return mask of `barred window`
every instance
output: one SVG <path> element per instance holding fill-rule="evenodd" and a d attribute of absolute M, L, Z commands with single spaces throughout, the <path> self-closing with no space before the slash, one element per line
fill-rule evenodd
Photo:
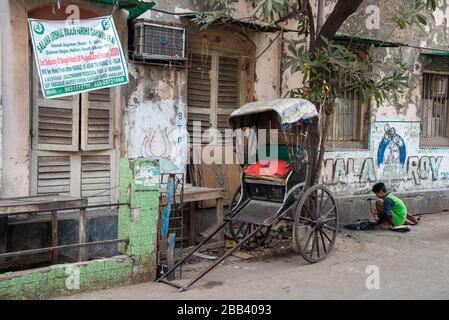
<path fill-rule="evenodd" d="M 449 74 L 426 71 L 423 74 L 423 91 L 421 109 L 421 143 L 426 146 L 449 146 L 448 115 L 448 96 Z"/>
<path fill-rule="evenodd" d="M 368 119 L 367 114 L 369 107 L 363 104 L 363 99 L 359 93 L 349 90 L 343 90 L 336 101 L 335 108 L 333 111 L 327 138 L 327 146 L 329 149 L 354 148 L 366 148 L 368 139 L 367 125 Z M 348 85 L 348 80 L 342 79 L 341 78 L 339 87 L 344 88 Z"/>

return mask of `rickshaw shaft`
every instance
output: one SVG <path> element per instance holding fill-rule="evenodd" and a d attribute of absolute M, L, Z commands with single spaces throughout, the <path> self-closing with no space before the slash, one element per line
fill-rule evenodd
<path fill-rule="evenodd" d="M 248 235 L 241 241 L 230 250 L 228 251 L 221 257 L 199 275 L 183 287 L 178 290 L 181 292 L 187 290 L 189 287 L 195 283 L 214 268 L 225 259 L 235 251 L 244 243 L 248 240 L 264 227 L 265 226 L 258 226 L 255 230 Z"/>
<path fill-rule="evenodd" d="M 202 246 L 208 241 L 224 227 L 228 222 L 224 222 L 218 227 L 202 241 L 189 253 L 183 258 L 180 260 L 174 265 L 165 273 L 159 278 L 155 282 L 159 282 L 161 281 L 165 278 L 172 272 L 180 265 L 195 253 Z"/>

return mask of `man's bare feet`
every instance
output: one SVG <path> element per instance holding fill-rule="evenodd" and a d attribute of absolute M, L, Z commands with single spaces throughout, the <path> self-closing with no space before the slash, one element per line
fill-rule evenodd
<path fill-rule="evenodd" d="M 379 224 L 376 227 L 376 229 L 384 230 L 388 230 L 390 227 L 390 226 L 387 222 L 383 222 Z"/>

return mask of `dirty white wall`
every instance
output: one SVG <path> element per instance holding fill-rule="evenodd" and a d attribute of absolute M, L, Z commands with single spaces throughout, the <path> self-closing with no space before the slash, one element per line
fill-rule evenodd
<path fill-rule="evenodd" d="M 2 107 L 3 101 L 3 93 L 2 95 L 3 86 L 2 81 L 3 83 L 3 78 L 2 69 L 4 68 L 3 63 L 4 60 L 2 48 L 2 40 L 4 32 L 1 31 L 3 31 L 3 27 L 0 23 L 0 193 L 1 195 L 2 186 L 1 182 L 2 176 L 2 162 L 3 164 L 2 157 L 2 144 L 3 146 L 2 139 L 3 137 L 2 130 L 3 124 L 2 126 L 3 105 Z M 5 18 L 7 17 L 7 13 L 3 11 L 5 8 L 10 9 L 6 7 L 2 7 L 4 8 L 0 8 L 0 20 L 2 17 Z"/>
<path fill-rule="evenodd" d="M 182 68 L 136 64 L 130 63 L 129 68 L 130 84 L 126 111 L 124 117 L 124 125 L 126 132 L 126 143 L 127 157 L 133 158 L 142 157 L 151 157 L 160 159 L 162 172 L 184 172 L 187 161 L 186 110 L 185 102 L 186 92 L 186 70 Z"/>
<path fill-rule="evenodd" d="M 3 0 L 0 9 L 1 46 L 2 82 L 2 108 L 1 112 L 2 116 L 1 139 L 2 143 L 1 156 L 1 190 L 0 195 L 4 197 L 15 196 L 25 196 L 30 194 L 30 169 L 31 135 L 30 58 L 29 35 L 27 20 L 27 13 L 46 5 L 51 5 L 52 1 L 42 0 L 29 0 L 21 1 Z M 70 3 L 94 10 L 99 16 L 111 14 L 112 10 L 111 6 L 97 4 L 83 0 L 74 0 Z M 116 10 L 114 16 L 117 31 L 122 39 L 124 32 L 126 35 L 126 21 L 127 13 L 123 10 Z M 120 110 L 116 110 L 119 115 L 115 118 L 119 121 Z"/>
<path fill-rule="evenodd" d="M 423 66 L 419 48 L 402 47 L 400 48 L 378 48 L 374 50 L 374 56 L 384 61 L 384 68 L 386 72 L 393 57 L 399 57 L 408 65 L 410 72 L 408 86 L 400 96 L 398 101 L 391 99 L 378 106 L 374 103 L 371 104 L 370 125 L 367 149 L 339 150 L 330 150 L 326 152 L 322 180 L 340 195 L 370 193 L 373 183 L 383 180 L 391 190 L 406 192 L 429 190 L 447 190 L 449 186 L 449 148 L 445 147 L 431 148 L 422 146 L 420 142 L 420 116 Z M 439 1 L 440 7 L 435 13 L 435 23 L 430 20 L 424 31 L 417 28 L 402 30 L 394 27 L 388 19 L 401 4 L 402 0 L 390 1 L 380 1 L 366 0 L 356 14 L 352 16 L 340 30 L 341 33 L 389 41 L 394 41 L 409 45 L 443 49 L 446 45 L 446 23 L 449 16 L 449 10 L 444 1 Z M 373 9 L 378 8 L 379 28 L 375 28 L 366 20 L 373 15 Z"/>
<path fill-rule="evenodd" d="M 131 83 L 128 90 L 126 111 L 124 115 L 124 124 L 126 132 L 126 144 L 125 148 L 127 157 L 151 156 L 160 158 L 163 162 L 163 167 L 169 171 L 183 167 L 181 162 L 187 163 L 187 139 L 181 132 L 186 126 L 187 107 L 186 103 L 187 93 L 187 69 L 131 63 L 129 67 Z M 254 57 L 258 57 L 255 66 L 254 80 L 251 100 L 274 99 L 280 97 L 281 65 L 281 38 L 275 33 L 267 33 L 248 31 L 245 35 L 251 45 L 255 45 Z M 160 2 L 156 8 L 175 13 L 182 13 L 202 10 L 201 4 L 190 1 L 181 0 Z M 183 22 L 178 15 L 166 14 L 150 10 L 139 17 L 160 22 L 182 24 Z M 249 1 L 240 0 L 236 5 L 236 18 L 250 15 L 253 9 Z M 221 39 L 221 47 L 230 39 Z M 173 146 L 178 146 L 173 153 Z"/>
<path fill-rule="evenodd" d="M 2 130 L 2 196 L 17 196 L 28 195 L 29 189 L 29 176 L 30 122 L 29 95 L 28 50 L 28 34 L 25 10 L 13 1 L 3 1 L 1 10 L 2 54 L 2 105 L 3 109 Z"/>

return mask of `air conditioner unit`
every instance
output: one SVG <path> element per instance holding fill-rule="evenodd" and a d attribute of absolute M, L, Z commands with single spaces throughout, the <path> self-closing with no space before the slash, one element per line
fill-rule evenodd
<path fill-rule="evenodd" d="M 156 60 L 160 62 L 166 61 L 167 62 L 174 61 L 181 62 L 185 60 L 185 28 L 168 25 L 160 24 L 144 19 L 138 19 L 133 22 L 129 29 L 129 41 L 130 59 L 137 61 L 141 61 Z"/>

